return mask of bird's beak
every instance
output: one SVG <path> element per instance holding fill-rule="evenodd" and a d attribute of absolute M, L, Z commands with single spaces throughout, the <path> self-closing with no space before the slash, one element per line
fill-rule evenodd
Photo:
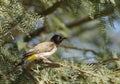
<path fill-rule="evenodd" d="M 69 39 L 65 37 L 64 37 L 63 39 Z"/>

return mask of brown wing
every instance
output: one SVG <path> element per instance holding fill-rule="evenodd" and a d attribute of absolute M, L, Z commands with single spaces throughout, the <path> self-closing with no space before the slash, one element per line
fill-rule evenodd
<path fill-rule="evenodd" d="M 52 42 L 45 42 L 41 43 L 37 45 L 31 49 L 26 53 L 22 56 L 26 57 L 30 56 L 34 54 L 38 54 L 44 52 L 48 52 L 52 50 L 54 48 L 55 44 Z"/>

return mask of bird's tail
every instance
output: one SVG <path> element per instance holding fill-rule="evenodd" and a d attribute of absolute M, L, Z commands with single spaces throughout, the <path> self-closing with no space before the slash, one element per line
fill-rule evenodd
<path fill-rule="evenodd" d="M 16 65 L 15 66 L 12 70 L 7 73 L 10 74 L 14 72 L 16 72 L 17 68 L 18 70 L 20 66 L 23 65 L 26 60 L 29 60 L 30 61 L 35 59 L 36 57 L 34 54 L 32 55 L 28 57 L 29 56 L 23 56 L 25 57 L 21 59 L 23 60 Z"/>
<path fill-rule="evenodd" d="M 12 74 L 10 73 L 16 72 L 17 68 L 18 70 L 20 66 L 24 64 L 25 60 L 23 60 L 16 65 L 15 66 L 12 70 L 7 73 L 10 74 Z"/>

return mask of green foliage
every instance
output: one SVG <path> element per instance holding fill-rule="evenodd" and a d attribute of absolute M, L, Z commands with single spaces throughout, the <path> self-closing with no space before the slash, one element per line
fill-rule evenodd
<path fill-rule="evenodd" d="M 0 16 L 0 39 L 4 39 L 2 41 L 4 42 L 6 37 L 9 38 L 15 39 L 14 38 L 16 35 L 17 37 L 19 33 L 20 32 L 25 33 L 28 35 L 28 33 L 29 33 L 34 30 L 38 28 L 42 25 L 43 25 L 44 19 L 43 17 L 39 16 L 35 13 L 32 11 L 24 11 L 24 9 L 20 1 L 16 1 L 16 0 L 11 1 L 7 0 L 6 2 L 3 0 L 1 1 Z M 17 32 L 14 33 L 16 34 L 13 34 L 14 31 L 20 31 L 17 34 Z M 3 4 L 1 3 L 5 3 L 8 5 Z"/>
<path fill-rule="evenodd" d="M 63 83 L 70 84 L 86 84 L 91 83 L 89 84 L 98 83 L 107 83 L 107 84 L 111 82 L 116 83 L 114 82 L 116 81 L 112 81 L 118 78 L 114 76 L 118 75 L 108 69 L 104 67 L 102 69 L 102 67 L 98 69 L 97 70 L 95 66 L 83 65 L 79 66 L 79 67 L 75 64 L 70 62 L 66 62 L 62 64 L 65 66 L 57 69 L 55 69 L 45 70 L 39 73 L 45 74 L 41 76 L 36 77 L 41 79 L 38 80 L 43 83 L 47 82 L 48 84 L 51 83 L 55 83 L 59 84 Z M 109 78 L 109 74 L 113 75 L 112 76 L 112 78 Z M 49 78 L 49 75 L 53 76 Z M 117 83 L 119 83 L 119 81 L 116 82 Z M 39 80 L 43 79 L 42 80 L 42 81 Z"/>
<path fill-rule="evenodd" d="M 119 37 L 112 38 L 112 34 L 108 34 L 108 30 L 112 27 L 115 27 L 114 21 L 117 21 L 119 23 L 119 8 L 120 0 L 0 0 L 0 84 L 33 84 L 34 81 L 32 79 L 36 79 L 38 84 L 120 84 L 120 66 L 119 62 L 120 62 L 119 56 L 120 51 L 116 52 L 113 46 L 115 45 L 119 46 Z M 11 74 L 6 74 L 21 60 L 21 56 L 33 45 L 37 43 L 37 42 L 34 43 L 34 37 L 38 37 L 40 35 L 40 42 L 45 39 L 49 39 L 54 33 L 59 33 L 69 38 L 63 44 L 68 47 L 64 49 L 58 50 L 54 56 L 53 54 L 53 61 L 58 63 L 63 66 L 56 68 L 51 67 L 40 70 L 40 68 L 45 66 L 42 64 L 35 64 L 32 68 L 33 71 L 30 72 L 33 78 L 29 77 L 23 68 L 26 68 L 27 63 L 21 67 L 15 73 Z M 31 37 L 27 42 L 24 42 L 26 36 Z M 48 15 L 40 15 L 47 10 Z M 53 6 L 58 2 L 57 6 Z M 33 42 L 31 46 L 29 42 Z M 59 4 L 63 4 L 60 7 Z M 62 59 L 66 57 L 68 59 Z"/>
<path fill-rule="evenodd" d="M 44 83 L 48 84 L 52 84 L 56 83 L 59 84 L 63 83 L 68 84 L 97 84 L 95 83 L 102 84 L 110 84 L 114 83 L 119 84 L 120 82 L 119 78 L 120 76 L 119 70 L 116 74 L 116 71 L 111 70 L 106 67 L 107 66 L 99 65 L 100 66 L 93 65 L 79 64 L 72 62 L 64 60 L 66 61 L 63 61 L 62 59 L 61 63 L 63 66 L 64 67 L 56 68 L 48 68 L 43 70 L 39 70 L 40 67 L 42 67 L 38 65 L 36 69 L 34 67 L 34 71 L 30 73 L 33 73 L 34 74 L 34 78 L 36 79 L 38 83 L 44 84 Z M 18 83 L 16 84 L 28 83 L 32 84 L 33 81 L 30 81 L 33 79 L 31 79 L 23 72 L 17 71 L 19 72 L 13 75 L 3 75 L 2 71 L 1 74 L 0 74 L 2 78 L 0 82 L 3 83 L 7 82 L 5 83 L 8 84 L 6 83 L 15 84 Z M 29 79 L 29 83 L 28 81 Z"/>

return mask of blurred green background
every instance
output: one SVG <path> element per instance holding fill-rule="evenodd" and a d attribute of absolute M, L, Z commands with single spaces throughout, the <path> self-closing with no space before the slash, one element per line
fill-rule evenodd
<path fill-rule="evenodd" d="M 0 84 L 34 84 L 32 83 L 41 84 L 119 84 L 120 82 L 120 37 L 119 39 L 120 33 L 120 1 L 118 0 L 0 0 Z M 47 68 L 43 70 L 39 70 L 38 68 L 44 66 L 38 64 L 34 65 L 33 68 L 34 72 L 31 72 L 32 78 L 26 75 L 26 72 L 21 68 L 15 73 L 8 75 L 5 74 L 16 65 L 21 59 L 23 54 L 28 50 L 37 44 L 41 42 L 49 40 L 54 34 L 59 34 L 68 38 L 68 39 L 63 41 L 58 50 L 50 59 L 54 62 L 59 63 L 66 66 L 55 68 Z M 25 67 L 27 66 L 22 66 Z"/>

